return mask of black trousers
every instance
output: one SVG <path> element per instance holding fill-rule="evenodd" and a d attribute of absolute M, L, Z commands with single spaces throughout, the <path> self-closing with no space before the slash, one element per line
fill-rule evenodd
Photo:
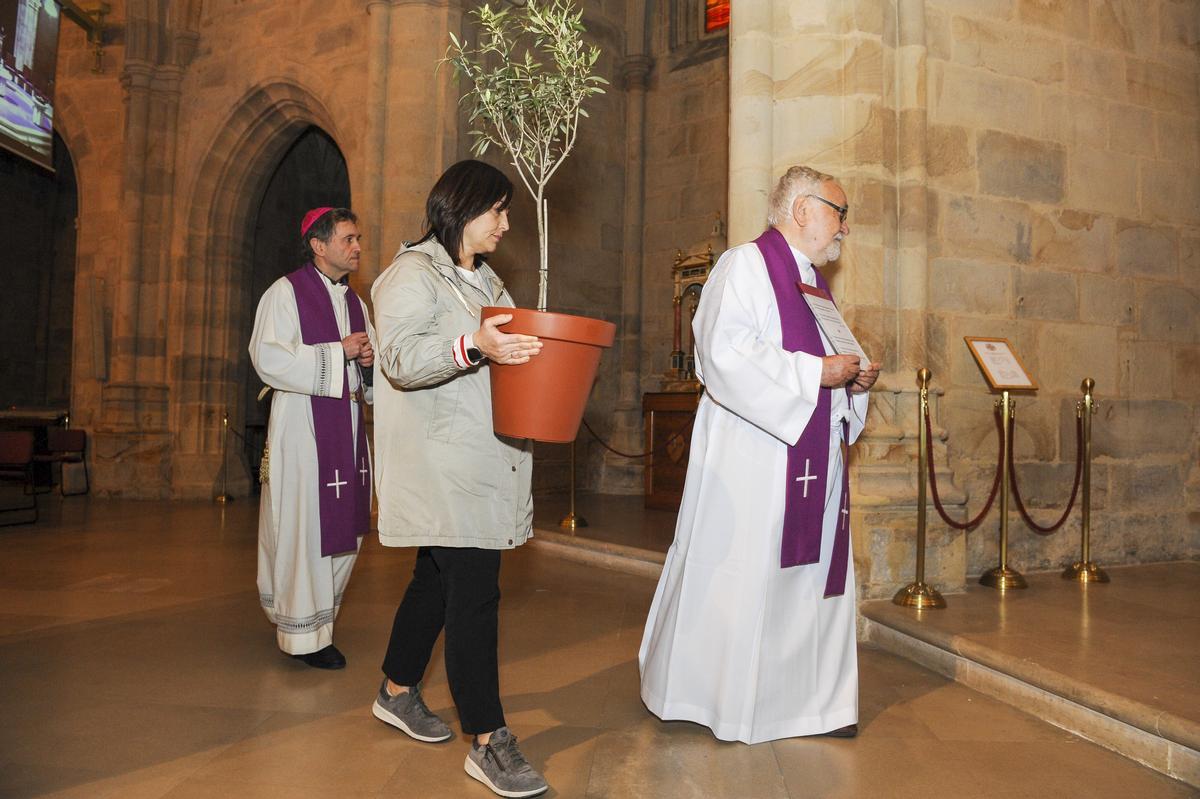
<path fill-rule="evenodd" d="M 500 551 L 474 548 L 420 547 L 418 551 L 412 579 L 397 610 L 382 670 L 393 683 L 410 687 L 421 681 L 427 668 L 435 642 L 444 627 L 446 671 L 450 690 L 458 711 L 463 731 L 468 734 L 483 734 L 505 726 L 498 684 L 498 624 Z"/>

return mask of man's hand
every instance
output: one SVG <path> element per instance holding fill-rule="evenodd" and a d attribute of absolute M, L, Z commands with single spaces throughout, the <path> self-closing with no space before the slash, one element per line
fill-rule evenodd
<path fill-rule="evenodd" d="M 860 374 L 860 358 L 856 355 L 834 355 L 822 357 L 822 369 L 821 386 L 831 388 L 844 387 Z"/>
<path fill-rule="evenodd" d="M 353 333 L 342 339 L 341 343 L 343 347 L 346 359 L 349 360 L 360 357 L 364 348 L 370 351 L 370 344 L 368 336 L 366 332 Z"/>
<path fill-rule="evenodd" d="M 880 363 L 872 363 L 868 365 L 867 369 L 859 371 L 850 387 L 851 394 L 860 394 L 868 392 L 876 381 L 879 375 L 880 367 Z"/>
<path fill-rule="evenodd" d="M 528 362 L 530 358 L 539 354 L 543 344 L 534 336 L 518 334 L 506 334 L 496 328 L 507 323 L 513 318 L 511 314 L 500 314 L 483 320 L 479 329 L 473 335 L 473 343 L 487 358 L 496 363 L 516 365 Z"/>
<path fill-rule="evenodd" d="M 374 357 L 373 347 L 368 340 L 361 348 L 357 358 L 358 362 L 361 367 L 368 368 L 373 365 Z"/>

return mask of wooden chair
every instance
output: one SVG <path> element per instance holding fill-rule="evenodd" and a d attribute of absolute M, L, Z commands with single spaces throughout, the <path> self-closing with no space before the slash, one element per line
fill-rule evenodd
<path fill-rule="evenodd" d="M 64 496 L 86 494 L 90 491 L 90 479 L 87 471 L 86 454 L 87 438 L 86 431 L 81 429 L 52 427 L 47 430 L 47 439 L 44 451 L 34 454 L 34 462 L 68 464 L 82 464 L 84 472 L 84 491 L 67 493 L 65 477 L 60 479 L 60 490 Z"/>
<path fill-rule="evenodd" d="M 22 484 L 25 496 L 29 496 L 32 504 L 20 507 L 0 509 L 0 514 L 7 514 L 24 511 L 33 510 L 33 518 L 21 521 L 0 522 L 0 526 L 32 523 L 38 520 L 37 498 L 34 489 L 33 461 L 34 449 L 34 434 L 27 431 L 0 431 L 0 481 Z"/>

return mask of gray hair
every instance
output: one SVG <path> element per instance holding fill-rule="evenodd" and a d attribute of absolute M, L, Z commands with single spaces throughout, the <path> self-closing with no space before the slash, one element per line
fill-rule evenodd
<path fill-rule="evenodd" d="M 771 193 L 769 200 L 768 223 L 772 226 L 778 226 L 790 218 L 793 205 L 799 196 L 811 194 L 820 194 L 823 182 L 836 180 L 830 175 L 825 174 L 807 166 L 797 165 L 789 168 L 779 181 Z"/>

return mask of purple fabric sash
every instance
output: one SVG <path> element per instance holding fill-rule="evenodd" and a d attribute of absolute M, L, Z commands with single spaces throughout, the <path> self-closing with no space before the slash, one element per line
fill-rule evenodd
<path fill-rule="evenodd" d="M 321 531 L 321 555 L 326 556 L 355 551 L 358 536 L 368 533 L 372 483 L 364 423 L 360 414 L 356 437 L 353 435 L 352 408 L 346 362 L 338 348 L 337 353 L 343 369 L 343 392 L 340 398 L 311 396 L 311 402 L 318 461 L 318 490 Z M 310 345 L 342 341 L 341 335 L 325 278 L 311 262 L 286 276 L 293 286 L 298 309 L 303 343 Z M 365 332 L 366 328 L 362 306 L 355 292 L 347 286 L 346 298 L 351 332 Z"/>
<path fill-rule="evenodd" d="M 820 558 L 828 474 L 832 389 L 821 387 L 817 407 L 799 440 L 788 448 L 784 519 L 781 552 L 781 568 L 817 563 Z M 816 320 L 797 285 L 800 280 L 799 267 L 786 240 L 778 230 L 770 228 L 754 242 L 762 253 L 775 295 L 780 316 L 783 348 L 790 352 L 803 352 L 822 358 L 825 352 Z M 824 593 L 826 597 L 844 594 L 849 554 L 849 493 L 848 472 L 844 465 L 838 517 L 831 560 Z M 817 287 L 828 293 L 829 288 L 820 271 L 815 269 Z M 842 422 L 843 441 L 848 441 L 848 423 Z"/>

